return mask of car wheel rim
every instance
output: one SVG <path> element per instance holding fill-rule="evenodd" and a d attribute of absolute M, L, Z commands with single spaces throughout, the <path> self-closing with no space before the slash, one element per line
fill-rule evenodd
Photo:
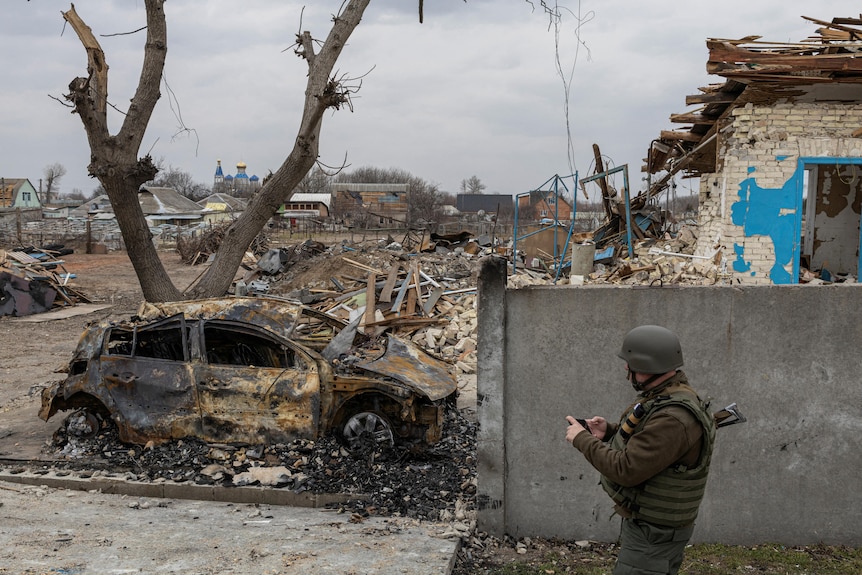
<path fill-rule="evenodd" d="M 90 411 L 86 409 L 82 409 L 72 413 L 66 420 L 66 427 L 67 435 L 85 439 L 90 439 L 96 436 L 100 430 L 101 426 L 97 417 Z"/>
<path fill-rule="evenodd" d="M 348 419 L 343 429 L 343 437 L 351 448 L 357 448 L 366 443 L 369 442 L 381 447 L 392 447 L 394 444 L 394 437 L 390 426 L 388 422 L 377 414 L 370 412 L 362 412 L 354 415 Z"/>

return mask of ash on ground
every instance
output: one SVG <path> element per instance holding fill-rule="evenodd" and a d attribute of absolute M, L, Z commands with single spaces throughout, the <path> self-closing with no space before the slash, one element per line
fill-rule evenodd
<path fill-rule="evenodd" d="M 401 447 L 366 446 L 361 452 L 350 452 L 332 435 L 313 440 L 299 439 L 286 444 L 244 446 L 208 444 L 194 438 L 143 447 L 119 442 L 116 427 L 109 421 L 101 420 L 98 433 L 89 438 L 74 436 L 88 430 L 90 426 L 82 415 L 72 414 L 43 450 L 56 459 L 54 469 L 77 471 L 80 476 L 118 475 L 139 481 L 168 481 L 227 486 L 262 485 L 301 492 L 355 494 L 356 498 L 340 505 L 344 511 L 360 515 L 400 516 L 426 520 L 471 523 L 475 520 L 476 474 L 476 423 L 469 420 L 453 406 L 448 406 L 442 441 L 420 452 Z"/>

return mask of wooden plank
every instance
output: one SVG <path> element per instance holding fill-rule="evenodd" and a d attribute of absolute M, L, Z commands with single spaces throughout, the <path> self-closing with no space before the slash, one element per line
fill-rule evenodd
<path fill-rule="evenodd" d="M 394 263 L 390 268 L 389 273 L 380 294 L 380 301 L 388 303 L 391 302 L 391 295 L 396 283 L 400 269 L 400 264 Z"/>
<path fill-rule="evenodd" d="M 690 132 L 663 130 L 660 133 L 660 140 L 679 140 L 693 142 L 699 142 L 703 137 L 703 135 L 694 134 Z"/>
<path fill-rule="evenodd" d="M 422 298 L 422 293 L 420 285 L 420 274 L 419 265 L 418 261 L 413 261 L 413 280 L 415 291 L 415 297 L 414 306 L 416 305 L 416 302 L 421 302 Z M 415 311 L 415 306 L 413 307 L 411 312 Z"/>
<path fill-rule="evenodd" d="M 434 308 L 437 302 L 442 295 L 444 291 L 443 286 L 436 286 L 431 292 L 429 296 L 423 305 L 423 311 L 425 316 L 430 317 L 432 316 Z"/>
<path fill-rule="evenodd" d="M 351 265 L 372 273 L 383 275 L 383 272 L 365 264 L 350 259 L 346 257 L 342 257 L 342 261 L 344 261 Z"/>
<path fill-rule="evenodd" d="M 703 104 L 712 104 L 731 103 L 735 101 L 738 95 L 725 92 L 714 92 L 714 93 L 690 95 L 685 96 L 685 101 L 686 105 Z"/>
<path fill-rule="evenodd" d="M 426 282 L 431 284 L 434 287 L 440 287 L 440 284 L 421 270 L 419 270 L 419 272 L 421 276 Z"/>
<path fill-rule="evenodd" d="M 405 306 L 405 315 L 414 315 L 416 312 L 416 307 L 417 299 L 415 290 L 411 289 L 407 291 L 407 296 Z"/>
<path fill-rule="evenodd" d="M 391 312 L 400 313 L 400 308 L 406 294 L 407 289 L 411 282 L 412 278 L 412 270 L 408 270 L 407 278 L 403 281 L 396 297 L 396 299 L 391 308 Z"/>
<path fill-rule="evenodd" d="M 698 113 L 679 113 L 679 114 L 670 114 L 670 121 L 673 123 L 685 123 L 705 125 L 711 125 L 715 124 L 716 120 L 715 118 L 710 118 Z"/>
<path fill-rule="evenodd" d="M 375 313 L 376 305 L 375 301 L 376 289 L 376 275 L 372 272 L 368 277 L 366 293 L 366 307 L 363 322 L 362 320 L 362 325 L 367 325 L 375 321 Z"/>
<path fill-rule="evenodd" d="M 9 251 L 6 255 L 11 258 L 20 263 L 27 265 L 31 265 L 35 264 L 40 265 L 41 263 L 38 259 L 34 258 L 28 254 L 23 252 Z"/>

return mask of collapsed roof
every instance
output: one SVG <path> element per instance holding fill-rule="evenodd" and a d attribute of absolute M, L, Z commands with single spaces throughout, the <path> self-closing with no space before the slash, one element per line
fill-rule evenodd
<path fill-rule="evenodd" d="M 680 171 L 687 177 L 698 177 L 703 174 L 715 172 L 717 161 L 717 134 L 729 123 L 732 110 L 750 103 L 770 103 L 778 100 L 811 101 L 844 101 L 853 102 L 862 100 L 862 15 L 857 18 L 835 18 L 830 22 L 804 16 L 801 17 L 820 26 L 815 34 L 797 43 L 763 42 L 758 35 L 735 40 L 709 38 L 706 43 L 709 50 L 707 69 L 709 73 L 724 77 L 727 81 L 700 88 L 700 94 L 686 96 L 686 106 L 701 105 L 695 110 L 670 116 L 670 122 L 688 124 L 683 129 L 662 131 L 659 138 L 651 143 L 643 170 L 653 174 L 666 170 L 667 175 L 652 186 L 655 194 L 662 189 L 672 175 Z"/>

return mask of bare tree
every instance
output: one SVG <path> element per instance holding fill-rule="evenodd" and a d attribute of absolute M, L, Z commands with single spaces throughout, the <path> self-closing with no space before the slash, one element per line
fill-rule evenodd
<path fill-rule="evenodd" d="M 251 200 L 242 216 L 230 225 L 212 263 L 196 285 L 185 295 L 174 286 L 164 268 L 152 241 L 152 236 L 137 199 L 140 185 L 154 179 L 158 171 L 150 155 L 138 156 L 143 136 L 160 94 L 159 90 L 168 46 L 164 0 L 144 0 L 146 15 L 146 39 L 139 83 L 117 135 L 108 131 L 107 110 L 109 104 L 107 87 L 108 69 L 104 53 L 92 31 L 78 15 L 73 5 L 63 16 L 77 34 L 88 55 L 88 75 L 71 81 L 67 98 L 81 119 L 88 138 L 91 154 L 88 170 L 104 187 L 110 199 L 144 296 L 149 301 L 167 301 L 190 297 L 220 296 L 226 292 L 249 244 L 295 188 L 317 160 L 322 119 L 326 109 L 338 109 L 349 103 L 351 89 L 331 75 L 334 65 L 371 0 L 348 0 L 334 18 L 332 27 L 325 41 L 320 46 L 308 31 L 297 34 L 295 52 L 306 61 L 308 68 L 305 103 L 301 122 L 292 149 L 283 163 Z"/>
<path fill-rule="evenodd" d="M 371 166 L 364 166 L 351 171 L 340 172 L 335 178 L 335 182 L 364 183 L 409 183 L 409 180 L 414 177 L 411 173 L 405 170 L 397 168 L 382 168 Z"/>
<path fill-rule="evenodd" d="M 474 175 L 469 178 L 461 181 L 461 192 L 464 194 L 482 194 L 486 187 L 476 175 Z"/>
<path fill-rule="evenodd" d="M 297 186 L 297 191 L 304 193 L 330 193 L 331 187 L 330 183 L 331 177 L 322 169 L 316 165 L 312 170 L 305 175 Z"/>
<path fill-rule="evenodd" d="M 408 220 L 411 225 L 421 225 L 435 231 L 443 215 L 443 195 L 436 184 L 430 184 L 419 178 L 414 178 L 409 182 L 408 201 Z"/>
<path fill-rule="evenodd" d="M 53 163 L 45 167 L 43 171 L 43 178 L 45 186 L 44 195 L 42 199 L 43 203 L 49 204 L 52 196 L 52 194 L 57 195 L 59 191 L 59 185 L 62 178 L 67 172 L 65 167 L 59 163 Z"/>
<path fill-rule="evenodd" d="M 160 169 L 160 172 L 152 183 L 152 186 L 172 188 L 182 195 L 195 201 L 203 198 L 207 196 L 209 191 L 204 184 L 194 181 L 191 174 L 173 166 L 169 166 L 167 170 Z"/>

